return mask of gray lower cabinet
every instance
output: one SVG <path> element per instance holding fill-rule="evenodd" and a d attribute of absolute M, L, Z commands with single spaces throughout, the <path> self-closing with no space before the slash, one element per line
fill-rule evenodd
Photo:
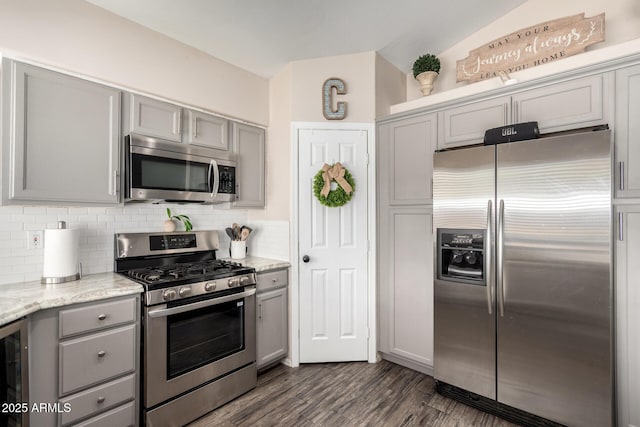
<path fill-rule="evenodd" d="M 3 203 L 22 204 L 29 202 L 39 202 L 51 204 L 98 204 L 107 205 L 119 203 L 119 157 L 121 94 L 119 90 L 31 65 L 4 58 L 2 82 L 2 169 Z"/>
<path fill-rule="evenodd" d="M 236 188 L 237 200 L 234 204 L 235 207 L 265 207 L 265 130 L 261 128 L 244 124 L 234 122 L 232 125 L 232 147 L 237 159 L 236 182 Z"/>
<path fill-rule="evenodd" d="M 616 307 L 616 382 L 618 426 L 631 427 L 640 426 L 640 364 L 640 297 L 640 287 L 637 282 L 640 277 L 640 224 L 640 205 L 617 205 L 617 214 L 618 226 L 615 234 L 616 242 L 615 251 L 616 267 L 615 271 L 616 281 L 615 291 Z"/>
<path fill-rule="evenodd" d="M 631 197 L 640 198 L 640 78 L 640 65 L 620 69 L 615 72 L 616 82 L 616 101 L 615 138 L 616 182 L 615 195 L 618 199 Z"/>
<path fill-rule="evenodd" d="M 430 374 L 433 367 L 433 263 L 432 212 L 431 207 L 397 207 L 380 212 L 379 283 L 379 349 L 383 357 L 389 360 Z"/>
<path fill-rule="evenodd" d="M 257 274 L 257 292 L 256 297 L 257 317 L 257 369 L 265 368 L 277 363 L 286 357 L 288 353 L 288 268 L 274 271 L 262 272 Z"/>
<path fill-rule="evenodd" d="M 29 316 L 29 393 L 30 405 L 48 403 L 57 405 L 57 409 L 30 413 L 30 426 L 36 426 L 134 426 L 138 425 L 139 355 L 139 297 L 136 295 L 40 311 Z"/>

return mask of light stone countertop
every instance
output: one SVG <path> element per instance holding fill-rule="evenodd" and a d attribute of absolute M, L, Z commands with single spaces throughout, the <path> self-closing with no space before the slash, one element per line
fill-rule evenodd
<path fill-rule="evenodd" d="M 144 290 L 142 286 L 114 272 L 87 275 L 79 280 L 53 285 L 43 285 L 38 281 L 0 285 L 0 325 L 6 324 L 39 310 L 63 306 L 78 303 L 94 301 L 114 297 L 141 293 Z"/>
<path fill-rule="evenodd" d="M 257 273 L 273 270 L 287 268 L 291 266 L 290 262 L 286 261 L 251 256 L 247 256 L 246 258 L 242 259 L 237 259 L 225 258 L 225 260 L 239 263 L 245 266 L 256 268 L 255 269 Z"/>

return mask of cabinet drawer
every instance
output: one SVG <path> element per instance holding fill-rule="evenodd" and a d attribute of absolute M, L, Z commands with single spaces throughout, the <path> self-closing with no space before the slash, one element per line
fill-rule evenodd
<path fill-rule="evenodd" d="M 288 269 L 283 269 L 274 271 L 261 273 L 257 274 L 257 285 L 256 283 L 257 292 L 261 292 L 266 290 L 273 289 L 284 286 L 288 285 Z"/>
<path fill-rule="evenodd" d="M 81 333 L 93 331 L 120 324 L 132 322 L 136 321 L 136 298 L 109 302 L 76 308 L 61 310 L 59 315 L 60 323 L 60 338 L 65 337 Z"/>
<path fill-rule="evenodd" d="M 64 395 L 82 388 L 127 372 L 132 372 L 135 367 L 135 350 L 136 324 L 75 339 L 60 343 L 59 349 L 60 371 L 60 395 Z"/>
<path fill-rule="evenodd" d="M 79 419 L 95 414 L 99 413 L 134 399 L 135 393 L 135 375 L 133 374 L 128 376 L 84 391 L 60 400 L 63 408 L 65 404 L 71 408 L 71 412 L 62 412 L 60 418 L 60 425 L 67 425 Z"/>
<path fill-rule="evenodd" d="M 134 402 L 131 402 L 114 409 L 75 425 L 77 427 L 108 427 L 121 426 L 126 427 L 135 425 L 135 407 Z"/>

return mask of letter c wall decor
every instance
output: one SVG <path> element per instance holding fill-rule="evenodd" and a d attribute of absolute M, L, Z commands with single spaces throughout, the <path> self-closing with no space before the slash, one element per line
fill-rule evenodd
<path fill-rule="evenodd" d="M 341 79 L 335 78 L 328 78 L 323 85 L 323 115 L 328 120 L 341 120 L 345 118 L 346 114 L 346 102 L 336 102 L 337 110 L 332 110 L 332 89 L 336 88 L 336 95 L 342 95 L 346 94 L 346 85 Z"/>

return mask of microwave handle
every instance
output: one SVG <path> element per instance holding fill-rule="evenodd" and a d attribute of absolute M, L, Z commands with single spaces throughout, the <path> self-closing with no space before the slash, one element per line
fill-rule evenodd
<path fill-rule="evenodd" d="M 216 198 L 218 194 L 220 178 L 219 174 L 219 170 L 217 162 L 213 159 L 211 159 L 209 171 L 210 176 L 213 169 L 213 183 L 211 191 L 211 198 L 214 199 Z M 211 184 L 211 179 L 210 177 L 209 181 Z"/>

